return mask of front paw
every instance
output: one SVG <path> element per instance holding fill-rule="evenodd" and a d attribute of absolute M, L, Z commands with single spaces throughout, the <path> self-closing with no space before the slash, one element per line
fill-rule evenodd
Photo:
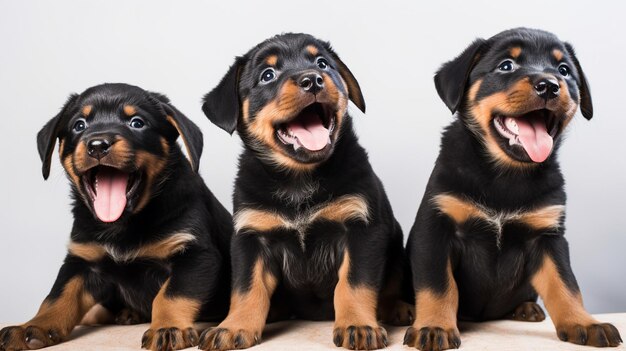
<path fill-rule="evenodd" d="M 414 327 L 409 327 L 406 332 L 404 339 L 404 345 L 425 351 L 437 351 L 455 348 L 459 348 L 461 343 L 460 334 L 456 327 L 445 330 L 440 327 L 433 327 L 427 326 L 419 329 L 419 330 Z"/>
<path fill-rule="evenodd" d="M 195 329 L 190 327 L 185 329 L 181 329 L 173 327 L 170 328 L 149 329 L 145 332 L 142 338 L 142 348 L 157 351 L 166 351 L 184 349 L 190 347 L 196 346 L 198 342 L 198 335 Z"/>
<path fill-rule="evenodd" d="M 12 326 L 1 329 L 0 332 L 0 351 L 29 350 L 38 349 L 60 343 L 62 340 L 61 334 L 54 328 L 43 328 L 35 326 L 28 326 L 24 327 L 18 326 Z"/>
<path fill-rule="evenodd" d="M 557 334 L 560 340 L 582 345 L 586 345 L 598 347 L 617 347 L 622 341 L 619 331 L 612 324 L 606 323 L 596 323 L 598 324 L 583 325 L 577 324 L 557 326 Z"/>
<path fill-rule="evenodd" d="M 201 334 L 198 349 L 205 350 L 220 350 L 243 349 L 259 344 L 260 342 L 261 333 L 255 331 L 243 329 L 236 330 L 217 326 L 219 327 L 210 328 L 206 330 Z"/>
<path fill-rule="evenodd" d="M 387 333 L 385 329 L 378 326 L 357 326 L 352 325 L 345 327 L 335 327 L 333 334 L 333 341 L 336 346 L 354 350 L 359 349 L 369 350 L 385 348 L 388 344 Z"/>
<path fill-rule="evenodd" d="M 539 305 L 534 302 L 524 302 L 519 306 L 510 314 L 509 319 L 518 321 L 539 322 L 545 320 L 545 314 L 543 310 Z"/>

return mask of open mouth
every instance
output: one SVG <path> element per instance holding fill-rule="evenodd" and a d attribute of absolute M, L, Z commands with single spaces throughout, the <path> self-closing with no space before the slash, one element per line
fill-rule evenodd
<path fill-rule="evenodd" d="M 551 111 L 547 109 L 539 109 L 514 117 L 497 114 L 494 119 L 494 127 L 502 137 L 508 139 L 509 146 L 519 145 L 524 149 L 532 161 L 539 163 L 545 161 L 551 153 L 554 145 L 554 140 L 560 128 L 559 118 Z"/>
<path fill-rule="evenodd" d="M 292 119 L 277 126 L 276 131 L 279 140 L 287 146 L 291 145 L 295 152 L 301 148 L 310 151 L 319 151 L 323 149 L 328 145 L 332 143 L 331 138 L 336 123 L 334 113 L 325 105 L 316 102 L 307 106 Z"/>
<path fill-rule="evenodd" d="M 82 177 L 82 182 L 91 201 L 93 209 L 99 220 L 109 223 L 114 222 L 120 218 L 124 211 L 128 201 L 138 189 L 140 182 L 140 175 L 136 172 L 132 173 L 128 173 L 112 167 L 104 166 L 96 166 L 85 173 Z"/>

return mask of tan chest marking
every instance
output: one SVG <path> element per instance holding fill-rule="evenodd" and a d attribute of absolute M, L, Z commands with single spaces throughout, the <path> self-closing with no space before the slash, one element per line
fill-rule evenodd
<path fill-rule="evenodd" d="M 564 212 L 564 205 L 551 205 L 530 210 L 521 209 L 514 211 L 497 211 L 467 199 L 447 194 L 440 194 L 433 197 L 432 201 L 441 213 L 445 214 L 453 220 L 458 225 L 462 224 L 468 220 L 474 218 L 482 219 L 491 225 L 501 234 L 503 225 L 512 222 L 521 223 L 534 230 L 551 229 L 555 229 L 559 228 Z"/>
<path fill-rule="evenodd" d="M 292 229 L 302 232 L 313 222 L 319 220 L 325 220 L 343 223 L 349 220 L 358 220 L 369 223 L 369 210 L 367 202 L 362 196 L 356 195 L 346 195 L 310 209 L 294 219 L 289 218 L 275 212 L 255 209 L 244 209 L 237 211 L 234 217 L 235 229 L 238 232 L 243 229 L 249 229 L 264 232 L 279 228 Z"/>
<path fill-rule="evenodd" d="M 194 235 L 186 233 L 176 233 L 156 242 L 146 244 L 131 250 L 121 250 L 112 246 L 93 243 L 81 243 L 71 242 L 68 246 L 68 250 L 71 254 L 92 262 L 98 261 L 107 256 L 117 262 L 129 262 L 139 258 L 148 259 L 165 259 L 173 255 L 181 252 L 185 250 L 188 244 L 196 240 Z"/>

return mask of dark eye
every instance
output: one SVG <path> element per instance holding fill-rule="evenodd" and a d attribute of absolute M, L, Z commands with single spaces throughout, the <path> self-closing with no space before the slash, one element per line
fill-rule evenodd
<path fill-rule="evenodd" d="M 75 122 L 73 126 L 73 130 L 78 133 L 84 131 L 86 128 L 87 127 L 86 122 L 84 119 L 80 118 Z"/>
<path fill-rule="evenodd" d="M 560 64 L 558 68 L 559 73 L 563 76 L 566 77 L 570 75 L 570 68 L 565 64 Z"/>
<path fill-rule="evenodd" d="M 513 62 L 510 60 L 505 60 L 499 64 L 498 69 L 501 71 L 506 71 L 504 72 L 512 71 L 514 67 Z"/>
<path fill-rule="evenodd" d="M 319 57 L 318 59 L 317 57 L 316 63 L 319 68 L 325 70 L 327 69 L 329 65 L 327 60 L 325 58 L 321 57 Z"/>
<path fill-rule="evenodd" d="M 262 73 L 260 79 L 262 83 L 268 83 L 272 81 L 276 78 L 276 74 L 273 68 L 266 68 Z"/>
<path fill-rule="evenodd" d="M 144 127 L 145 125 L 145 123 L 142 118 L 134 116 L 130 121 L 129 124 L 131 128 L 140 129 Z"/>

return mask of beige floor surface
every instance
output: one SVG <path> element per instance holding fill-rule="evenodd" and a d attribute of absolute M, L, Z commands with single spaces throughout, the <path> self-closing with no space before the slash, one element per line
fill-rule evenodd
<path fill-rule="evenodd" d="M 585 347 L 558 341 L 553 325 L 549 319 L 539 323 L 500 321 L 481 323 L 464 323 L 460 325 L 462 341 L 461 350 L 496 350 L 500 351 L 515 350 L 598 350 L 595 348 Z M 332 344 L 332 322 L 319 322 L 291 321 L 271 324 L 267 326 L 261 344 L 250 349 L 252 351 L 273 350 L 294 350 L 298 351 L 321 350 L 341 350 Z M 126 326 L 77 327 L 68 342 L 46 349 L 51 351 L 70 350 L 140 350 L 140 340 L 148 325 Z M 411 350 L 401 344 L 406 327 L 388 327 L 390 345 L 386 350 Z M 596 315 L 597 320 L 613 323 L 619 330 L 623 338 L 626 339 L 626 313 Z M 610 350 L 626 350 L 623 344 Z"/>

